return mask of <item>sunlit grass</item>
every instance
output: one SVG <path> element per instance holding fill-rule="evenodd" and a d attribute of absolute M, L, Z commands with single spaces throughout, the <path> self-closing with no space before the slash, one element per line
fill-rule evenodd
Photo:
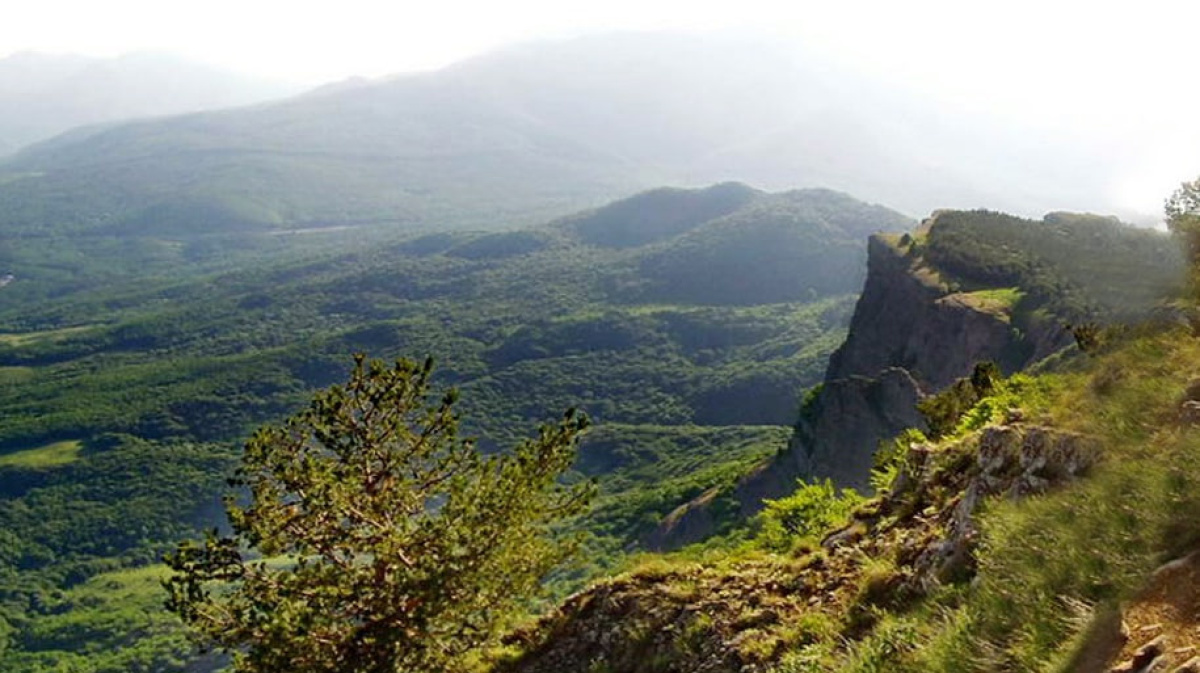
<path fill-rule="evenodd" d="M 77 460 L 82 449 L 82 442 L 77 440 L 68 440 L 53 443 L 30 449 L 22 450 L 11 453 L 0 455 L 0 467 L 14 467 L 38 469 L 64 466 Z"/>
<path fill-rule="evenodd" d="M 91 324 L 57 329 L 22 333 L 0 333 L 0 345 L 19 347 L 50 340 L 56 340 L 88 331 L 94 328 Z"/>
<path fill-rule="evenodd" d="M 985 308 L 992 306 L 1005 309 L 1010 309 L 1016 305 L 1025 294 L 1016 287 L 1000 288 L 980 290 L 963 295 Z"/>
<path fill-rule="evenodd" d="M 929 641 L 930 649 L 917 656 L 922 671 L 964 671 L 970 659 L 978 670 L 1058 670 L 1044 662 L 1067 662 L 1086 620 L 1064 618 L 1072 606 L 1111 606 L 1136 594 L 1156 566 L 1194 548 L 1200 535 L 1193 522 L 1200 516 L 1200 431 L 1180 425 L 1176 415 L 1185 390 L 1200 371 L 1200 341 L 1184 330 L 1123 335 L 1081 371 L 1063 375 L 1046 407 L 1055 427 L 1091 435 L 1103 446 L 1103 459 L 1089 478 L 1042 497 L 992 503 L 980 518 L 982 544 L 978 554 L 979 575 L 951 620 Z"/>
<path fill-rule="evenodd" d="M 0 385 L 18 383 L 22 383 L 30 381 L 35 377 L 36 371 L 33 367 L 12 366 L 7 367 L 0 367 Z"/>

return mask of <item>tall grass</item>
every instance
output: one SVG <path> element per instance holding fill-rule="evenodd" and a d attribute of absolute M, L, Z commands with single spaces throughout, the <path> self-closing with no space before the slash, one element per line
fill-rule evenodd
<path fill-rule="evenodd" d="M 1190 378 L 1200 373 L 1200 342 L 1181 330 L 1129 336 L 1090 364 L 1086 371 L 1069 375 L 1048 406 L 1056 425 L 1098 437 L 1103 447 L 1103 461 L 1086 480 L 1043 497 L 992 502 L 980 518 L 982 542 L 978 551 L 978 575 L 962 606 L 930 635 L 916 657 L 927 671 L 1005 670 L 1010 671 L 1057 670 L 1068 658 L 1086 621 L 1079 619 L 1080 606 L 1109 606 L 1136 593 L 1156 566 L 1195 548 L 1200 538 L 1200 431 L 1178 426 L 1177 409 Z"/>

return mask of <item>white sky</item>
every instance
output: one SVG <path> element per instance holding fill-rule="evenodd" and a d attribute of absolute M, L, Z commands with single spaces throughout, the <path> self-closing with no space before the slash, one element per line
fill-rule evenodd
<path fill-rule="evenodd" d="M 970 0 L 721 0 L 416 0 L 315 2 L 271 0 L 35 0 L 8 0 L 0 24 L 0 56 L 22 50 L 110 55 L 138 50 L 163 50 L 238 70 L 312 84 L 358 75 L 370 76 L 437 67 L 502 44 L 530 38 L 567 36 L 598 29 L 765 30 L 816 50 L 841 63 L 872 72 L 964 108 L 982 109 L 1048 130 L 1089 136 L 1100 130 L 1119 143 L 1129 130 L 1140 129 L 1139 143 L 1147 145 L 1143 166 L 1132 166 L 1127 184 L 1117 186 L 1131 205 L 1160 197 L 1182 179 L 1200 172 L 1200 133 L 1192 129 L 1200 100 L 1195 67 L 1200 60 L 1200 2 L 1178 1 Z"/>

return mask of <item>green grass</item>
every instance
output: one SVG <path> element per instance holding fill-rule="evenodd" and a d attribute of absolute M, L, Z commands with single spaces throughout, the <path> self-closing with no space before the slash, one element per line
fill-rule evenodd
<path fill-rule="evenodd" d="M 8 384 L 23 383 L 33 380 L 36 374 L 36 369 L 31 367 L 17 366 L 0 366 L 0 385 Z"/>
<path fill-rule="evenodd" d="M 0 669 L 22 673 L 49 670 L 78 671 L 92 673 L 115 673 L 131 671 L 183 670 L 193 656 L 192 647 L 178 620 L 160 609 L 164 594 L 160 582 L 168 570 L 164 565 L 154 565 L 139 568 L 103 573 L 48 599 L 47 609 L 31 616 L 17 635 L 23 651 L 0 651 Z M 213 670 L 211 665 L 196 670 Z"/>
<path fill-rule="evenodd" d="M 991 305 L 1010 310 L 1015 307 L 1025 294 L 1017 287 L 1008 287 L 1006 288 L 986 289 L 968 293 L 965 296 L 977 301 L 984 305 Z"/>
<path fill-rule="evenodd" d="M 77 440 L 66 440 L 52 443 L 38 447 L 0 455 L 0 468 L 7 467 L 13 467 L 33 469 L 42 469 L 63 466 L 76 461 L 82 449 L 82 442 Z"/>
<path fill-rule="evenodd" d="M 953 601 L 928 600 L 920 638 L 908 654 L 893 656 L 889 670 L 952 671 L 975 670 L 1064 671 L 1088 623 L 1086 617 L 1134 597 L 1157 565 L 1195 549 L 1200 537 L 1195 525 L 1200 514 L 1200 431 L 1177 423 L 1178 403 L 1200 365 L 1200 340 L 1179 329 L 1128 334 L 1077 371 L 1058 374 L 1052 384 L 1029 389 L 1042 397 L 1025 410 L 1055 427 L 1092 436 L 1101 444 L 1104 458 L 1089 477 L 1044 496 L 991 502 L 979 517 L 978 576 Z"/>
<path fill-rule="evenodd" d="M 85 332 L 95 328 L 90 325 L 83 325 L 50 330 L 21 333 L 0 333 L 0 344 L 15 347 L 20 347 L 53 340 L 58 340 Z"/>

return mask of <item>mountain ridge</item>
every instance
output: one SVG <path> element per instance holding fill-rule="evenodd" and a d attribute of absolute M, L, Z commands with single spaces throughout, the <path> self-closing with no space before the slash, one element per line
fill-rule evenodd
<path fill-rule="evenodd" d="M 1017 372 L 1076 344 L 1069 324 L 1101 323 L 1147 315 L 1159 300 L 1177 290 L 1183 263 L 1171 239 L 1161 232 L 1134 228 L 1104 217 L 1052 213 L 1039 222 L 988 211 L 937 211 L 910 234 L 874 234 L 869 238 L 868 271 L 845 341 L 831 354 L 822 382 L 805 396 L 787 449 L 746 475 L 730 493 L 745 518 L 759 512 L 766 501 L 794 492 L 797 481 L 831 480 L 838 485 L 868 490 L 879 444 L 908 429 L 930 430 L 919 405 L 972 373 L 977 362 L 994 361 L 1004 373 Z M 675 549 L 701 540 L 713 533 L 710 505 L 699 499 L 678 508 L 649 538 L 659 549 Z M 1113 293 L 1113 285 L 1126 285 L 1124 293 Z M 1061 262 L 1077 255 L 1086 262 Z"/>
<path fill-rule="evenodd" d="M 110 58 L 18 52 L 0 60 L 0 156 L 79 127 L 114 123 L 134 118 L 161 116 L 197 110 L 223 108 L 249 104 L 296 93 L 299 87 L 265 79 L 245 76 L 166 54 L 148 52 L 132 53 Z"/>
<path fill-rule="evenodd" d="M 327 89 L 252 109 L 188 115 L 75 133 L 25 150 L 2 168 L 21 179 L 0 185 L 0 231 L 26 231 L 48 207 L 59 227 L 77 232 L 163 221 L 162 231 L 170 235 L 205 232 L 212 220 L 229 229 L 254 231 L 365 222 L 396 229 L 501 227 L 542 221 L 658 184 L 701 185 L 731 179 L 749 180 L 775 190 L 802 183 L 849 192 L 911 212 L 926 212 L 931 204 L 1003 202 L 1007 177 L 988 174 L 985 154 L 996 149 L 971 146 L 938 125 L 928 102 L 907 99 L 852 72 L 826 73 L 775 45 L 661 34 L 617 35 L 528 45 L 492 53 L 435 72 L 398 76 Z M 1001 150 L 1021 154 L 1025 170 L 1053 170 L 1058 158 L 1084 151 L 1062 147 L 1051 151 L 1018 137 Z M 1093 176 L 1075 170 L 1076 182 L 1041 181 L 1064 191 L 1021 201 L 1055 207 L 1078 201 L 1081 193 L 1098 190 Z"/>

